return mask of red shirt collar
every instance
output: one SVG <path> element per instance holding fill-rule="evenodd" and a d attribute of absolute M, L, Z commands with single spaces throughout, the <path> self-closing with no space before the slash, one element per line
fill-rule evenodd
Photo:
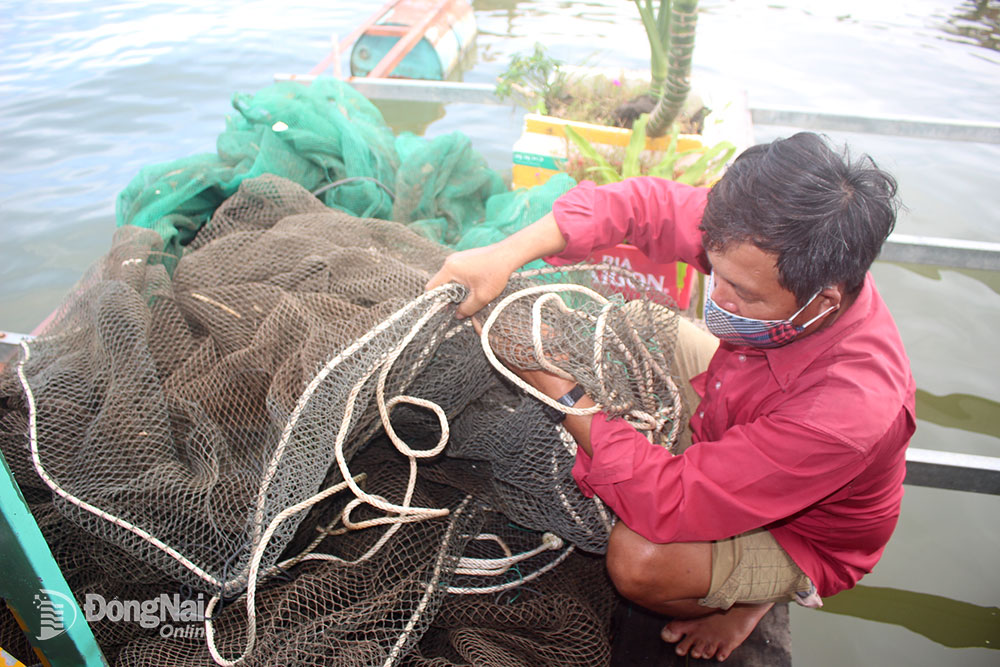
<path fill-rule="evenodd" d="M 780 347 L 767 349 L 747 348 L 722 343 L 722 345 L 746 354 L 756 355 L 763 354 L 766 358 L 771 372 L 781 389 L 785 390 L 812 364 L 838 342 L 861 325 L 872 313 L 874 288 L 871 275 L 869 272 L 856 299 L 837 319 L 831 326 Z"/>

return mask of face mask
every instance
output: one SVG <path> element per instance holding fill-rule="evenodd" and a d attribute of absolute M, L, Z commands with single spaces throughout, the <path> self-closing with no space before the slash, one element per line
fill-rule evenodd
<path fill-rule="evenodd" d="M 711 297 L 714 287 L 714 272 L 709 276 L 704 316 L 707 327 L 711 333 L 722 340 L 735 345 L 762 348 L 775 348 L 791 342 L 804 330 L 819 319 L 839 307 L 834 305 L 802 325 L 796 325 L 791 322 L 819 295 L 819 291 L 804 305 L 789 318 L 778 320 L 764 320 L 742 317 L 729 312 L 717 305 Z"/>

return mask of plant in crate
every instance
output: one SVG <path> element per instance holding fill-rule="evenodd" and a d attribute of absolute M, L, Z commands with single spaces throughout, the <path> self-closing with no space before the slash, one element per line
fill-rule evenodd
<path fill-rule="evenodd" d="M 502 98 L 518 93 L 525 108 L 551 117 L 529 115 L 526 119 L 526 131 L 514 149 L 514 186 L 529 186 L 541 183 L 558 170 L 567 172 L 578 181 L 587 178 L 602 184 L 645 173 L 696 185 L 707 185 L 715 180 L 738 149 L 732 141 L 724 140 L 708 146 L 700 132 L 707 112 L 696 96 L 690 96 L 690 75 L 695 36 L 697 0 L 635 0 L 650 47 L 650 79 L 638 82 L 599 74 L 569 74 L 561 62 L 548 56 L 539 44 L 530 56 L 514 56 L 509 69 L 500 76 L 496 93 Z M 679 264 L 677 286 L 681 290 L 688 272 L 685 266 Z"/>
<path fill-rule="evenodd" d="M 502 100 L 517 93 L 530 101 L 525 105 L 529 110 L 570 119 L 629 128 L 642 112 L 651 114 L 645 133 L 650 137 L 663 136 L 675 123 L 690 93 L 690 74 L 695 38 L 697 0 L 662 0 L 654 7 L 653 0 L 634 0 L 648 39 L 650 51 L 650 79 L 647 84 L 600 76 L 570 77 L 562 68 L 562 62 L 547 55 L 542 44 L 536 44 L 531 55 L 514 54 L 508 68 L 498 79 L 496 93 Z M 686 131 L 696 131 L 707 110 L 699 109 L 688 115 Z"/>

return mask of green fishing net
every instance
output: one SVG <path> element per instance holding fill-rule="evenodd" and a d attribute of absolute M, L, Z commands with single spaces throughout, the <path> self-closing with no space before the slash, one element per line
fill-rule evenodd
<path fill-rule="evenodd" d="M 316 194 L 327 206 L 356 216 L 402 222 L 424 237 L 453 248 L 477 247 L 499 240 L 549 212 L 555 199 L 576 183 L 564 174 L 544 186 L 508 193 L 501 175 L 490 167 L 464 134 L 456 132 L 429 139 L 405 132 L 395 137 L 376 107 L 347 84 L 335 79 L 321 77 L 308 86 L 293 82 L 278 83 L 253 95 L 236 94 L 233 99 L 234 113 L 226 119 L 226 129 L 217 139 L 217 151 L 144 167 L 119 195 L 116 207 L 117 226 L 128 225 L 152 229 L 164 239 L 165 252 L 177 258 L 223 201 L 234 194 L 242 181 L 269 173 L 286 178 Z"/>

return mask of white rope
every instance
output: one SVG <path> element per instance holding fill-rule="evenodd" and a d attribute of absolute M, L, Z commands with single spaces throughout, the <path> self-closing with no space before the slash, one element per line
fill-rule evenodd
<path fill-rule="evenodd" d="M 453 514 L 445 533 L 430 579 L 425 586 L 424 593 L 417 607 L 391 651 L 383 667 L 391 667 L 398 659 L 414 628 L 426 609 L 432 595 L 439 584 L 444 563 L 457 520 L 472 497 L 467 495 L 463 501 Z"/>
<path fill-rule="evenodd" d="M 356 529 L 385 524 L 393 524 L 377 543 L 380 549 L 402 523 L 418 521 L 444 516 L 450 512 L 447 508 L 423 508 L 410 506 L 416 482 L 416 459 L 439 454 L 446 445 L 449 435 L 448 421 L 444 412 L 436 403 L 415 397 L 397 396 L 385 402 L 385 383 L 392 366 L 416 335 L 432 317 L 441 311 L 453 299 L 438 297 L 387 357 L 368 370 L 352 388 L 347 397 L 344 413 L 334 445 L 335 458 L 344 478 L 343 484 L 357 497 L 345 507 L 341 516 L 346 528 Z M 349 431 L 358 395 L 363 387 L 381 366 L 376 388 L 376 400 L 383 425 L 397 449 L 409 459 L 409 477 L 402 505 L 398 505 L 387 501 L 380 496 L 369 494 L 359 487 L 348 468 L 343 449 Z M 226 660 L 214 648 L 214 633 L 209 633 L 210 625 L 206 623 L 206 636 L 213 659 L 224 667 L 236 667 L 252 652 L 256 637 L 255 593 L 259 564 L 269 540 L 279 524 L 287 518 L 323 499 L 318 495 L 287 509 L 274 518 L 254 548 L 247 575 L 247 608 L 248 626 L 246 649 L 236 660 Z M 390 409 L 400 401 L 432 409 L 438 417 L 442 430 L 442 435 L 437 446 L 427 451 L 413 450 L 395 434 L 390 422 Z M 366 503 L 387 512 L 397 513 L 397 517 L 383 517 L 355 523 L 350 521 L 350 512 L 361 503 Z M 307 389 L 310 398 L 319 384 L 314 379 Z M 401 310 L 407 312 L 426 299 L 420 298 Z M 301 400 L 292 418 L 297 419 L 305 402 Z M 371 558 L 378 549 L 370 549 L 363 558 Z M 400 310 L 389 320 L 397 321 Z M 332 369 L 333 365 L 328 364 L 323 370 Z M 377 329 L 384 330 L 385 321 Z"/>
<path fill-rule="evenodd" d="M 541 310 L 543 305 L 552 300 L 562 312 L 567 314 L 571 311 L 557 294 L 550 292 L 538 298 L 532 306 L 532 319 L 531 326 L 533 347 L 537 362 L 547 371 L 566 380 L 575 381 L 572 375 L 558 367 L 548 361 L 544 352 L 542 330 L 542 317 Z"/>
<path fill-rule="evenodd" d="M 587 408 L 578 408 L 566 406 L 562 404 L 525 382 L 512 371 L 507 368 L 496 356 L 489 343 L 489 333 L 497 318 L 509 304 L 518 299 L 541 293 L 568 292 L 581 292 L 603 303 L 607 301 L 603 296 L 593 290 L 579 285 L 565 284 L 555 284 L 551 285 L 538 285 L 522 289 L 511 294 L 504 298 L 493 310 L 482 326 L 481 339 L 482 347 L 486 356 L 495 369 L 528 394 L 533 396 L 545 404 L 568 414 L 582 416 L 591 415 L 601 411 L 602 407 L 598 404 Z"/>
<path fill-rule="evenodd" d="M 62 488 L 47 472 L 41 462 L 38 447 L 37 420 L 37 409 L 33 392 L 24 371 L 24 367 L 30 358 L 31 350 L 26 340 L 20 343 L 24 354 L 17 367 L 17 374 L 25 394 L 29 412 L 29 445 L 33 467 L 45 484 L 57 495 L 77 507 L 134 534 L 162 551 L 197 576 L 216 588 L 220 585 L 219 581 L 176 550 L 148 532 L 128 521 L 103 510 L 81 499 Z"/>
<path fill-rule="evenodd" d="M 669 373 L 655 361 L 633 327 L 628 327 L 630 336 L 639 352 L 637 359 L 615 331 L 606 325 L 614 305 L 611 301 L 592 289 L 573 284 L 532 285 L 512 293 L 498 303 L 483 324 L 480 338 L 485 355 L 494 368 L 522 390 L 547 405 L 569 415 L 587 416 L 608 409 L 626 412 L 626 417 L 637 429 L 660 432 L 667 421 L 672 422 L 666 442 L 671 443 L 675 440 L 680 420 L 680 395 Z M 670 401 L 651 413 L 636 406 L 622 404 L 607 406 L 595 401 L 595 405 L 587 408 L 577 408 L 564 405 L 528 384 L 498 360 L 489 342 L 489 333 L 502 312 L 514 301 L 541 293 L 532 306 L 531 336 L 536 362 L 545 370 L 566 379 L 575 380 L 572 376 L 548 360 L 544 353 L 542 329 L 542 306 L 553 301 L 563 313 L 578 312 L 595 324 L 592 359 L 601 394 L 613 401 L 617 393 L 607 388 L 603 361 L 607 332 L 613 335 L 619 349 L 631 367 L 636 380 L 642 384 L 647 396 L 653 396 L 654 374 L 666 385 L 670 394 Z M 563 292 L 577 292 L 586 295 L 602 306 L 597 316 L 583 311 L 569 309 L 558 295 Z M 560 266 L 522 272 L 523 277 L 565 272 Z M 574 266 L 572 270 L 619 270 L 608 264 Z M 635 272 L 622 270 L 622 272 L 634 276 Z"/>
<path fill-rule="evenodd" d="M 447 592 L 451 594 L 487 594 L 499 592 L 512 589 L 536 579 L 554 568 L 563 562 L 574 550 L 574 545 L 569 545 L 562 553 L 550 562 L 534 571 L 516 580 L 502 584 L 488 587 L 448 587 Z"/>
<path fill-rule="evenodd" d="M 229 660 L 221 656 L 215 644 L 212 612 L 222 596 L 216 595 L 211 598 L 205 607 L 205 636 L 209 651 L 216 663 L 225 667 L 233 667 L 241 663 L 253 649 L 256 639 L 256 620 L 255 597 L 258 579 L 257 575 L 265 548 L 258 548 L 254 553 L 249 565 L 248 587 L 245 593 L 246 599 L 248 631 L 245 649 L 237 659 Z M 266 545 L 279 525 L 288 518 L 310 507 L 347 487 L 349 483 L 345 480 L 316 494 L 305 500 L 287 508 L 273 518 L 262 536 L 262 547 Z M 269 572 L 275 571 L 279 568 L 271 568 Z"/>
<path fill-rule="evenodd" d="M 259 529 L 262 524 L 267 491 L 302 413 L 316 391 L 331 373 L 345 360 L 351 357 L 361 348 L 419 306 L 427 302 L 436 302 L 445 299 L 452 301 L 449 295 L 457 293 L 454 285 L 447 285 L 424 293 L 380 323 L 328 361 L 322 369 L 315 375 L 301 395 L 286 424 L 279 442 L 265 472 L 257 499 L 254 525 L 255 529 L 253 543 L 255 548 L 259 542 Z M 353 412 L 353 402 L 370 373 L 352 394 L 348 408 L 349 413 Z M 345 427 L 349 422 L 349 417 L 345 416 L 338 438 L 342 436 L 346 437 Z M 344 472 L 346 464 L 340 467 L 345 479 L 350 479 L 350 474 Z"/>
<path fill-rule="evenodd" d="M 454 572 L 459 575 L 462 568 L 470 568 L 493 569 L 496 561 L 501 559 L 495 559 L 464 557 L 460 559 L 458 567 Z M 505 558 L 509 558 L 513 557 L 513 553 L 509 546 L 498 535 L 490 533 L 481 533 L 472 539 L 479 541 L 492 541 L 496 543 L 505 554 Z M 504 570 L 509 569 L 508 565 Z"/>
<path fill-rule="evenodd" d="M 498 576 L 508 571 L 512 566 L 546 551 L 561 549 L 564 544 L 563 540 L 553 533 L 547 532 L 542 535 L 541 543 L 533 549 L 515 555 L 499 536 L 492 534 L 479 535 L 476 539 L 490 539 L 500 544 L 506 556 L 502 558 L 487 559 L 483 558 L 461 558 L 455 570 L 455 574 L 486 576 Z"/>

